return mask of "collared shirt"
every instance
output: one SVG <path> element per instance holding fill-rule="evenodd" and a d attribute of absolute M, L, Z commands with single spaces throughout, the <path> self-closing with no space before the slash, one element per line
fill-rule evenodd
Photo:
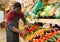
<path fill-rule="evenodd" d="M 18 28 L 18 23 L 20 18 L 22 18 L 23 21 L 26 26 L 27 22 L 25 18 L 24 19 L 24 15 L 23 12 L 20 12 L 20 14 L 13 14 L 13 11 L 12 11 L 8 12 L 8 14 L 6 16 L 6 28 L 12 31 L 13 26 L 14 27 Z"/>
<path fill-rule="evenodd" d="M 20 16 L 22 18 L 24 18 L 24 16 L 23 12 L 20 12 L 20 14 L 14 14 L 14 16 L 13 15 L 13 11 L 11 11 L 7 13 L 6 18 L 6 22 L 8 22 L 13 21 L 14 17 Z"/>

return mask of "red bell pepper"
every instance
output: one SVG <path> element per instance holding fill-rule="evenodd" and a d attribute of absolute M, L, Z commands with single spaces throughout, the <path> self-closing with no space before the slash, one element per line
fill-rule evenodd
<path fill-rule="evenodd" d="M 30 33 L 28 27 L 25 27 L 25 31 L 28 35 Z"/>
<path fill-rule="evenodd" d="M 21 31 L 20 36 L 20 37 L 24 38 L 24 33 L 23 35 Z"/>
<path fill-rule="evenodd" d="M 29 30 L 30 32 L 34 31 L 40 27 L 37 25 L 32 26 Z"/>

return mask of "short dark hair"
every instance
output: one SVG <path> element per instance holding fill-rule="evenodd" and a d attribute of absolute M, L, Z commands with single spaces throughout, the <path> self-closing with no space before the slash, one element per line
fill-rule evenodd
<path fill-rule="evenodd" d="M 21 4 L 19 2 L 15 2 L 13 5 L 13 9 L 18 8 L 20 8 L 21 11 Z"/>

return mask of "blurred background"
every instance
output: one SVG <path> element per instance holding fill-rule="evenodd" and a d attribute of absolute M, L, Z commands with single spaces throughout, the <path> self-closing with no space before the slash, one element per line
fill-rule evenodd
<path fill-rule="evenodd" d="M 48 20 L 48 19 L 45 18 L 52 18 L 47 16 L 49 16 L 48 14 L 49 14 L 47 8 L 49 9 L 51 8 L 51 10 L 49 12 L 52 10 L 52 7 L 54 7 L 57 2 L 57 0 L 49 0 L 48 3 L 47 0 L 43 0 L 43 4 L 44 6 L 36 12 L 36 17 L 35 18 L 36 20 L 35 20 L 32 22 L 32 21 L 30 21 L 31 20 L 29 16 L 26 17 L 26 18 L 30 23 L 34 23 L 34 22 L 42 22 L 42 23 L 47 23 L 48 24 L 52 23 L 52 24 L 59 24 L 60 25 L 60 19 L 56 19 L 57 17 L 52 17 L 53 19 Z M 5 20 L 6 15 L 9 11 L 12 10 L 13 7 L 12 6 L 15 2 L 19 2 L 22 3 L 22 1 L 21 0 L 0 0 L 0 42 L 6 42 L 6 30 L 5 30 L 5 22 L 6 20 Z M 22 10 L 24 12 L 24 8 L 25 8 L 24 4 L 27 6 L 26 12 L 29 11 L 30 9 L 29 9 L 29 4 L 33 3 L 32 0 L 29 1 L 27 0 L 27 3 L 26 2 L 24 3 L 24 0 L 23 1 L 24 4 L 22 4 Z M 47 12 L 45 15 L 44 11 L 43 11 L 45 7 L 45 10 L 47 10 L 47 11 L 45 11 L 45 12 Z M 58 18 L 60 18 L 60 14 Z M 35 0 L 35 1 L 38 1 L 38 0 Z M 39 20 L 37 21 L 38 18 Z M 52 7 L 49 6 L 52 6 Z M 43 17 L 46 16 L 46 17 Z M 22 23 L 22 24 L 24 24 Z M 21 27 L 21 26 L 19 25 Z M 48 7 L 49 7 L 49 8 Z M 43 14 L 43 15 L 42 14 Z M 23 26 L 22 26 L 23 27 Z M 23 42 L 23 41 L 22 42 Z"/>

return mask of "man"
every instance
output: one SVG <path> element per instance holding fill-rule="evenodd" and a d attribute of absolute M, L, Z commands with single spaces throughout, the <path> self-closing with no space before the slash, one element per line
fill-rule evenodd
<path fill-rule="evenodd" d="M 6 33 L 7 37 L 6 35 L 7 39 L 7 42 L 19 42 L 19 33 L 22 32 L 22 31 L 18 29 L 18 23 L 20 18 L 22 18 L 22 20 L 23 20 L 25 25 L 27 25 L 27 22 L 25 18 L 24 19 L 24 15 L 21 11 L 21 4 L 19 2 L 15 2 L 17 3 L 14 3 L 13 8 L 13 10 L 9 12 L 8 13 L 6 16 Z"/>

